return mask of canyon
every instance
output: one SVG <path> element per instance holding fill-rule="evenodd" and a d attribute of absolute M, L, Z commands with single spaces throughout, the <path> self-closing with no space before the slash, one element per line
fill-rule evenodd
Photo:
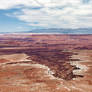
<path fill-rule="evenodd" d="M 28 34 L 24 33 L 26 34 L 0 34 L 0 92 L 92 92 L 92 44 L 92 35 L 71 35 L 51 34 Z"/>

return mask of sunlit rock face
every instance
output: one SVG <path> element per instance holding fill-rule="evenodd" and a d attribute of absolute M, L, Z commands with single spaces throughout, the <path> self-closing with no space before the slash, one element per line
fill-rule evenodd
<path fill-rule="evenodd" d="M 45 35 L 17 34 L 6 34 L 4 35 L 0 35 L 0 92 L 91 92 L 92 90 L 92 64 L 92 35 Z"/>

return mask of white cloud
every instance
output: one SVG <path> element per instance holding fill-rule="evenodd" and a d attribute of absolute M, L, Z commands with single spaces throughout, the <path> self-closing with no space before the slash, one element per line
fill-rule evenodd
<path fill-rule="evenodd" d="M 23 5 L 27 7 L 29 7 L 32 6 L 30 7 L 41 6 L 36 2 L 34 1 L 36 0 L 0 0 L 0 9 L 9 9 L 14 8 L 19 5 Z"/>
<path fill-rule="evenodd" d="M 14 12 L 13 16 L 14 16 L 20 20 L 28 23 L 29 25 L 34 26 L 51 27 L 57 27 L 61 28 L 62 27 L 67 28 L 71 28 L 88 27 L 92 27 L 92 0 L 89 3 L 85 4 L 82 2 L 84 0 L 15 0 L 17 1 L 9 0 L 0 0 L 0 9 L 11 9 L 17 7 L 21 5 L 25 6 L 23 8 L 22 6 L 21 12 Z M 33 7 L 41 7 L 41 9 L 30 9 Z"/>

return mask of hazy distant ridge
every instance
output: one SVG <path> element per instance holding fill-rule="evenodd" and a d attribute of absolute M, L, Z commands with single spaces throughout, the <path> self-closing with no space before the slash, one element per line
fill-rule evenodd
<path fill-rule="evenodd" d="M 49 34 L 50 33 L 54 33 L 67 34 L 92 34 L 92 28 L 82 28 L 74 29 L 70 29 L 56 28 L 49 28 L 45 29 L 35 29 L 28 31 L 21 31 L 16 33 L 41 33 L 45 34 L 45 33 Z M 1 33 L 12 33 L 10 32 L 0 32 Z M 17 32 L 12 32 L 15 33 Z"/>
<path fill-rule="evenodd" d="M 59 29 L 55 28 L 51 28 L 49 29 L 36 29 L 29 31 L 26 32 L 31 33 L 29 32 L 34 33 L 55 33 L 68 34 L 92 34 L 92 28 L 85 28 L 71 29 L 65 29 L 57 28 Z"/>

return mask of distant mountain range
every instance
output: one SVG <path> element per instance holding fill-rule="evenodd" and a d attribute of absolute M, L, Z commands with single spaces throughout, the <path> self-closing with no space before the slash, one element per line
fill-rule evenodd
<path fill-rule="evenodd" d="M 92 28 L 85 28 L 71 29 L 65 29 L 61 28 L 63 29 L 59 28 L 51 28 L 49 29 L 36 29 L 29 31 L 26 32 L 29 33 L 54 33 L 67 34 L 92 34 Z"/>
<path fill-rule="evenodd" d="M 52 33 L 65 34 L 92 34 L 92 28 L 80 28 L 74 29 L 70 29 L 56 28 L 49 28 L 47 29 L 34 29 L 30 31 L 26 31 L 22 32 L 24 31 L 18 32 L 13 32 L 16 33 L 42 33 L 43 34 L 48 33 L 46 34 Z M 9 32 L 0 32 L 1 33 L 11 33 Z"/>

